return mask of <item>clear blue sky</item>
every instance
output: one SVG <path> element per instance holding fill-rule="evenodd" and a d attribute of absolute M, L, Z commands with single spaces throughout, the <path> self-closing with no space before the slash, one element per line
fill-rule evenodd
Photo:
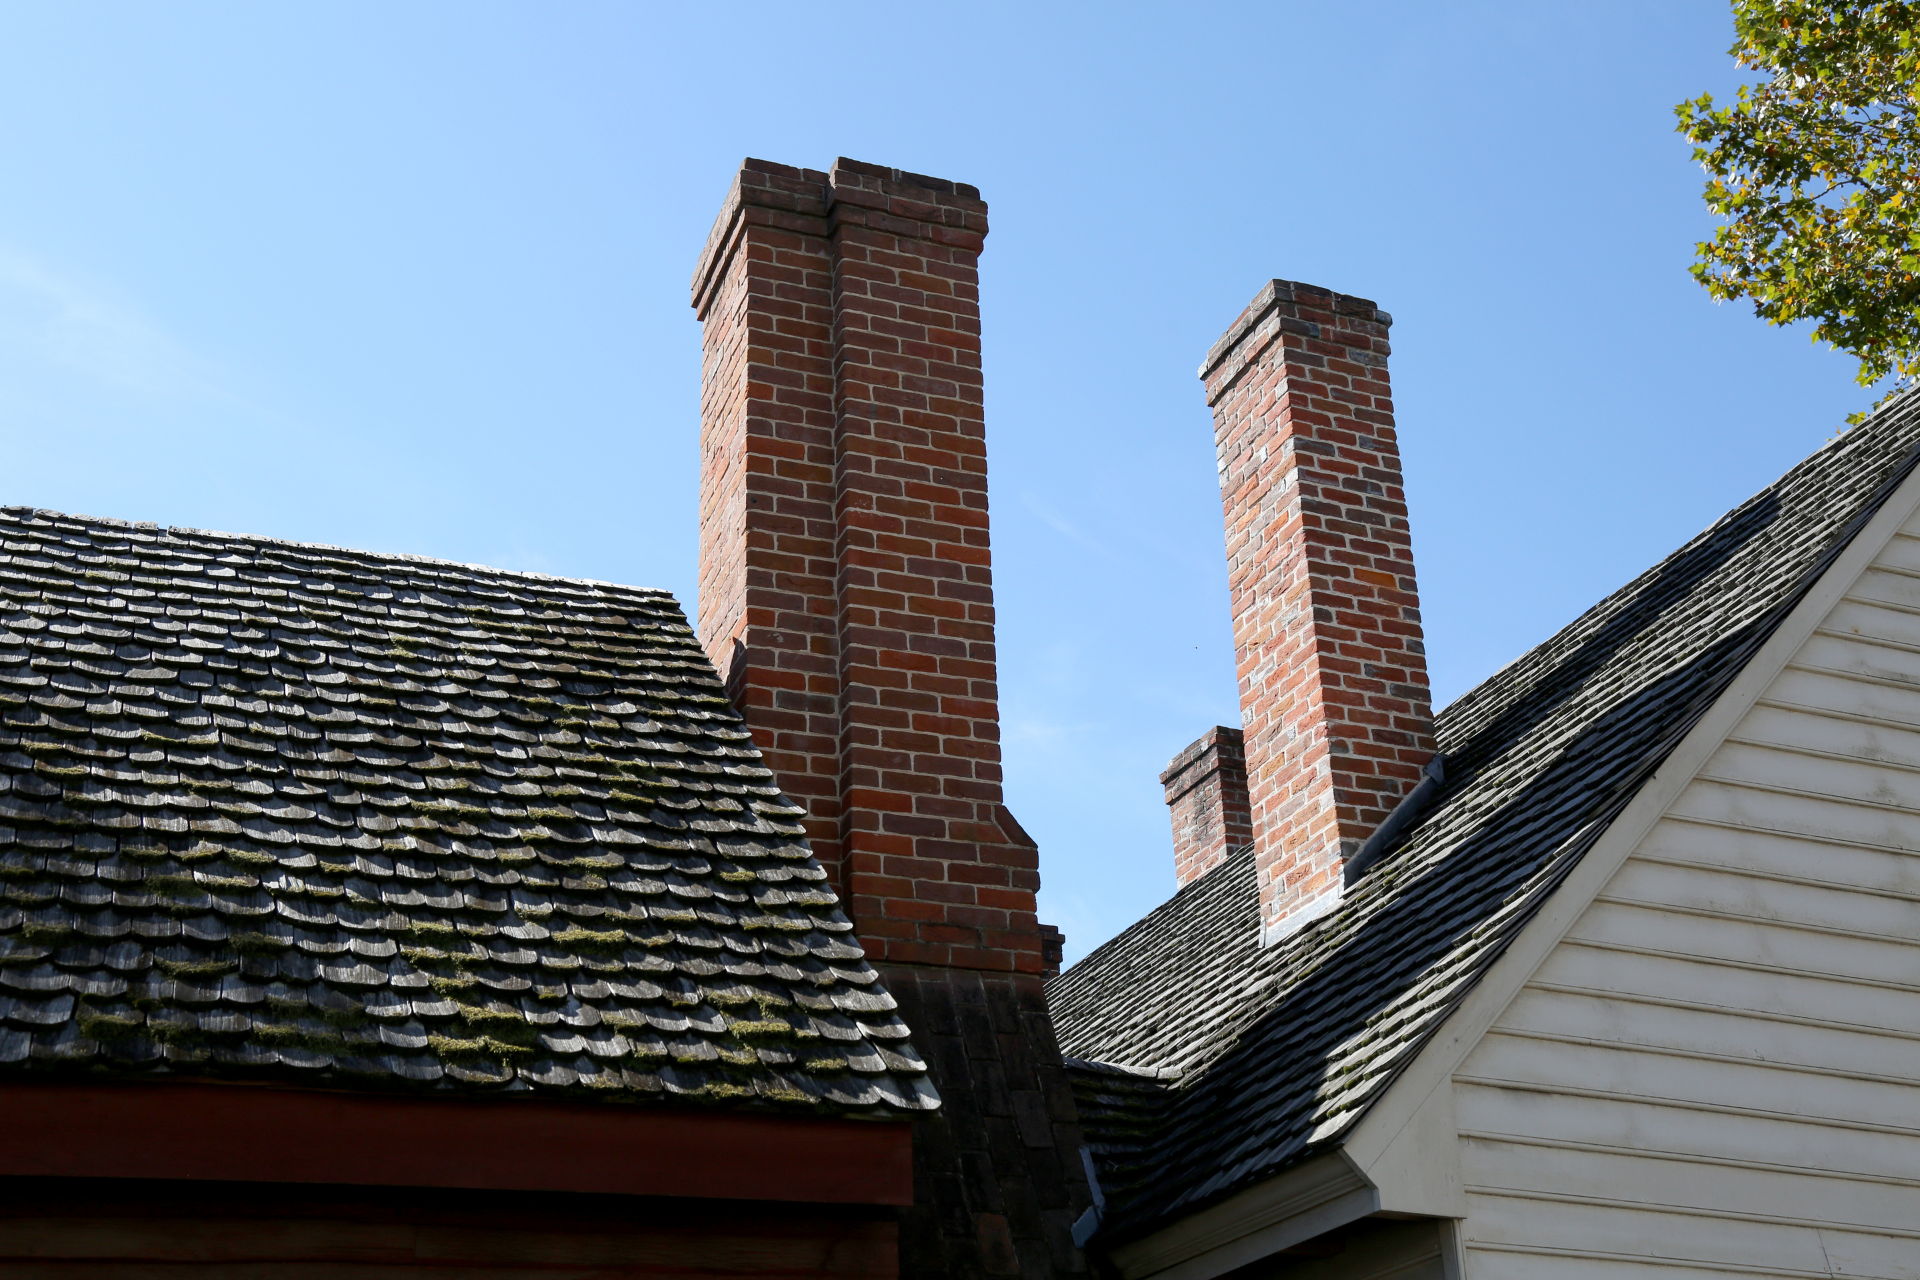
<path fill-rule="evenodd" d="M 1210 424 L 1194 372 L 1202 354 L 1266 278 L 1285 276 L 1373 298 L 1395 315 L 1393 368 L 1436 693 L 1445 702 L 1531 646 L 1807 453 L 1867 399 L 1845 359 L 1707 298 L 1684 269 L 1710 224 L 1670 105 L 1735 83 L 1725 0 L 1524 3 L 837 5 L 454 4 L 0 4 L 0 501 L 662 586 L 693 604 L 699 351 L 687 277 L 736 164 L 746 154 L 821 168 L 841 154 L 977 184 L 993 208 L 982 284 L 1009 803 L 1043 845 L 1043 916 L 1064 926 L 1072 958 L 1154 905 L 1173 887 L 1158 769 L 1210 724 L 1237 722 Z"/>

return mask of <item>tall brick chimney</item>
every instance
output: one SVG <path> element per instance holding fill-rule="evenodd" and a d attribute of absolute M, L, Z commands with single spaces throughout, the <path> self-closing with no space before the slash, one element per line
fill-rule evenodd
<path fill-rule="evenodd" d="M 701 255 L 691 290 L 704 338 L 699 636 L 786 792 L 806 807 L 809 838 L 926 1058 L 944 1107 L 915 1123 L 915 1206 L 901 1220 L 901 1273 L 924 1278 L 1085 1273 L 1071 1225 L 1092 1201 L 1081 1170 L 1079 1127 L 1042 990 L 1043 934 L 1034 914 L 1039 852 L 1002 805 L 977 271 L 988 211 L 973 187 L 842 159 L 826 172 L 744 161 Z"/>
<path fill-rule="evenodd" d="M 987 232 L 987 207 L 972 187 L 840 159 L 828 174 L 749 159 L 738 175 L 695 271 L 692 300 L 704 327 L 699 635 L 788 793 L 807 807 L 810 841 L 834 878 L 873 959 L 1039 974 L 1037 850 L 1003 813 L 976 264 Z"/>
<path fill-rule="evenodd" d="M 1210 871 L 1235 850 L 1250 842 L 1253 835 L 1242 730 L 1219 725 L 1181 752 L 1160 775 L 1172 822 L 1176 882 L 1180 888 Z"/>
<path fill-rule="evenodd" d="M 1265 935 L 1281 937 L 1338 903 L 1344 865 L 1414 784 L 1434 752 L 1432 716 L 1410 537 L 1387 369 L 1389 316 L 1371 301 L 1277 279 L 1265 287 L 1210 351 L 1200 371 L 1214 416 L 1252 825 Z"/>

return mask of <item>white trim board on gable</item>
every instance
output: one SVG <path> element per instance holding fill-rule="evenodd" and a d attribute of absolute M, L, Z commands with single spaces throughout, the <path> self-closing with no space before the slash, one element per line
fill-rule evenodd
<path fill-rule="evenodd" d="M 1920 1277 L 1920 883 L 1920 522 L 1906 503 L 1905 524 L 1851 577 L 1835 566 L 1816 626 L 1793 628 L 1794 645 L 1671 800 L 1451 1074 L 1467 1208 L 1462 1235 L 1469 1275 L 1496 1280 L 1578 1267 L 1583 1276 L 1643 1275 L 1650 1266 L 1773 1276 Z"/>
<path fill-rule="evenodd" d="M 1851 628 L 1845 609 L 1863 608 L 1848 599 L 1885 551 L 1891 560 L 1875 570 L 1871 583 L 1907 582 L 1914 603 L 1912 615 L 1880 604 L 1881 611 L 1912 620 L 1911 651 L 1888 645 L 1868 646 L 1878 653 L 1912 657 L 1906 666 L 1856 672 L 1856 683 L 1897 695 L 1901 670 L 1920 674 L 1920 576 L 1905 578 L 1903 569 L 1920 575 L 1920 541 L 1896 535 L 1920 507 L 1920 472 L 1902 482 L 1597 841 L 1535 917 L 1350 1134 L 1341 1151 L 1378 1191 L 1377 1211 L 1467 1218 L 1461 1236 L 1474 1262 L 1466 1274 L 1479 1275 L 1501 1245 L 1491 1236 L 1477 1242 L 1475 1208 L 1495 1200 L 1476 1189 L 1475 1169 L 1461 1165 L 1460 1156 L 1478 1137 L 1449 1140 L 1455 1120 L 1455 1073 L 1647 837 L 1739 727 L 1764 727 L 1766 717 L 1789 713 L 1773 705 L 1817 675 L 1789 666 L 1812 641 L 1830 641 L 1835 627 Z M 1235 1205 L 1245 1204 L 1271 1230 L 1274 1225 L 1260 1185 L 1208 1211 L 1208 1231 L 1197 1234 L 1178 1222 L 1121 1251 L 1152 1264 L 1138 1271 L 1116 1255 L 1129 1277 L 1176 1271 L 1185 1280 L 1220 1274 L 1246 1258 L 1224 1242 Z M 1516 1242 L 1502 1257 L 1521 1260 L 1520 1270 L 1533 1275 L 1549 1255 L 1531 1251 L 1542 1246 Z M 1807 750 L 1845 757 L 1846 743 L 1829 738 L 1810 742 L 1800 756 L 1817 761 Z M 1902 810 L 1897 801 L 1864 799 L 1868 810 L 1894 817 Z M 1920 849 L 1920 810 L 1910 814 L 1913 848 Z M 1915 684 L 1912 725 L 1920 730 L 1920 683 Z M 1839 714 L 1879 715 L 1872 704 Z M 1585 1258 L 1584 1266 L 1605 1264 L 1576 1250 L 1565 1256 Z M 1689 937 L 1699 917 L 1681 912 Z M 1454 1274 L 1466 1259 L 1457 1253 L 1447 1261 Z M 1534 1200 L 1530 1212 L 1538 1217 L 1546 1200 Z M 1910 1204 L 1920 1211 L 1920 1189 Z M 1920 1050 L 1920 1035 L 1907 1047 Z"/>

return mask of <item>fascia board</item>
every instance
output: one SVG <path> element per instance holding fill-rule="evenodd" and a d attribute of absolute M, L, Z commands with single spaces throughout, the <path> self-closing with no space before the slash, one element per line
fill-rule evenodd
<path fill-rule="evenodd" d="M 1920 506 L 1920 468 L 1904 480 L 1635 796 L 1454 1012 L 1348 1136 L 1341 1149 L 1371 1180 L 1401 1133 L 1438 1089 L 1450 1095 L 1451 1076 L 1563 937 L 1814 630 Z M 1444 1176 L 1445 1170 L 1434 1169 L 1422 1181 Z"/>
<path fill-rule="evenodd" d="M 1381 1211 L 1426 1217 L 1463 1218 L 1467 1212 L 1451 1081 L 1445 1080 L 1428 1092 L 1379 1153 L 1363 1165 L 1349 1152 L 1359 1169 L 1378 1190 Z"/>
<path fill-rule="evenodd" d="M 1378 1192 L 1338 1150 L 1316 1157 L 1241 1192 L 1222 1203 L 1186 1217 L 1150 1235 L 1112 1250 L 1108 1258 L 1127 1280 L 1209 1280 L 1378 1210 Z"/>
<path fill-rule="evenodd" d="M 746 1111 L 674 1109 L 521 1097 L 504 1106 L 496 1099 L 181 1081 L 60 1082 L 20 1076 L 0 1082 L 0 1112 L 7 1128 L 0 1146 L 0 1177 L 28 1179 L 143 1179 L 168 1182 L 256 1182 L 709 1198 L 909 1206 L 914 1203 L 912 1123 L 784 1116 Z"/>

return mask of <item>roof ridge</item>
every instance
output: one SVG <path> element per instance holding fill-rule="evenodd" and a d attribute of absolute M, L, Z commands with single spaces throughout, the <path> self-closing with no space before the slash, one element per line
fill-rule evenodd
<path fill-rule="evenodd" d="M 1199 896 L 1215 885 L 1219 877 L 1231 877 L 1239 859 L 1252 849 L 1254 841 L 1246 841 L 1227 850 L 1219 861 L 1194 878 L 1176 887 L 1175 893 L 1149 909 L 1147 913 L 1096 946 L 1057 977 L 1065 978 L 1075 970 L 1100 956 L 1105 951 L 1119 943 L 1129 931 L 1145 925 L 1156 917 L 1171 912 L 1185 901 Z"/>
<path fill-rule="evenodd" d="M 216 539 L 309 551 L 330 552 L 388 562 L 398 562 L 467 570 L 480 573 L 657 595 L 677 600 L 670 590 L 574 576 L 508 568 L 403 552 L 387 552 L 261 535 L 118 519 L 29 506 L 25 504 L 0 504 L 0 514 L 22 515 L 170 536 Z"/>

